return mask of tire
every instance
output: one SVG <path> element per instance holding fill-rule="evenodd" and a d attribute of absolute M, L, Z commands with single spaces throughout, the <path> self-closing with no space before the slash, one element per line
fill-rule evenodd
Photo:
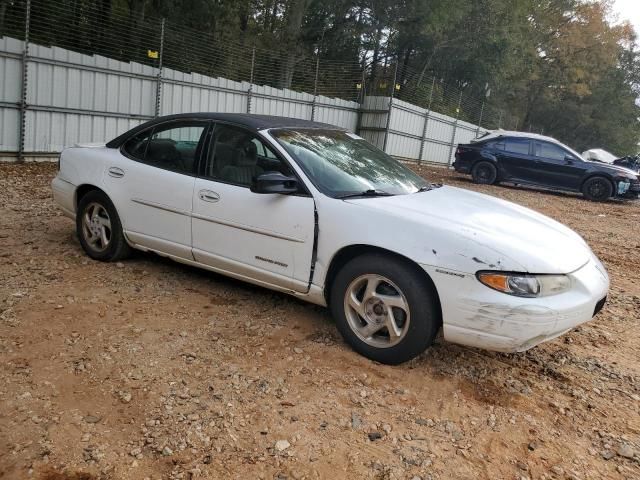
<path fill-rule="evenodd" d="M 114 206 L 105 193 L 93 189 L 80 198 L 76 216 L 76 231 L 82 247 L 89 257 L 98 261 L 113 262 L 123 259 L 130 255 L 131 249 L 124 236 L 120 219 Z"/>
<path fill-rule="evenodd" d="M 494 164 L 488 161 L 480 161 L 473 166 L 471 174 L 474 182 L 478 184 L 494 184 L 497 179 L 497 170 Z"/>
<path fill-rule="evenodd" d="M 582 186 L 582 193 L 586 199 L 595 202 L 603 202 L 613 195 L 613 185 L 609 179 L 601 176 L 596 176 L 587 179 Z"/>
<path fill-rule="evenodd" d="M 338 273 L 331 288 L 330 307 L 338 329 L 347 343 L 357 352 L 370 359 L 385 364 L 399 364 L 414 358 L 431 345 L 441 325 L 440 307 L 436 291 L 432 284 L 418 268 L 405 261 L 387 255 L 374 253 L 360 256 L 350 260 Z M 391 318 L 388 312 L 392 312 L 393 322 L 389 328 Z M 390 328 L 395 332 L 392 337 Z M 374 291 L 374 295 L 367 294 Z"/>
<path fill-rule="evenodd" d="M 585 198 L 592 201 L 605 201 L 612 196 L 614 187 L 610 180 L 601 176 L 594 176 L 587 179 L 582 186 L 582 192 Z"/>

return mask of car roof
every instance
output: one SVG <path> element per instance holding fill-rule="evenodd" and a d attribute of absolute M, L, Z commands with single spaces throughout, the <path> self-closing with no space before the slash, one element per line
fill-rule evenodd
<path fill-rule="evenodd" d="M 295 118 L 265 115 L 237 113 L 196 112 L 198 113 L 186 113 L 163 116 L 154 119 L 144 123 L 124 133 L 107 143 L 106 146 L 110 148 L 118 148 L 129 138 L 139 132 L 159 124 L 175 120 L 211 120 L 234 124 L 244 127 L 250 130 L 256 131 L 273 128 L 311 128 L 341 130 L 347 130 L 343 128 L 324 123 Z"/>
<path fill-rule="evenodd" d="M 520 137 L 524 138 L 542 140 L 558 144 L 563 146 L 563 144 L 554 138 L 534 133 L 528 132 L 515 131 L 511 131 L 499 129 L 500 130 L 496 130 L 490 131 L 486 134 L 476 139 L 472 140 L 472 142 L 477 142 L 489 140 L 494 138 L 505 137 Z"/>

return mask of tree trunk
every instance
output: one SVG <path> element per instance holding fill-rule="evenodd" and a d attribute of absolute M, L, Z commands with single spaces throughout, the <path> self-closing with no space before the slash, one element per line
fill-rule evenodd
<path fill-rule="evenodd" d="M 278 0 L 273 0 L 273 2 L 269 19 L 269 32 L 274 33 L 276 29 L 276 21 L 278 9 Z"/>
<path fill-rule="evenodd" d="M 280 71 L 279 88 L 289 88 L 291 87 L 296 59 L 300 54 L 300 50 L 297 44 L 304 16 L 311 0 L 291 0 L 287 9 L 283 34 L 283 40 L 282 44 L 289 47 Z"/>
<path fill-rule="evenodd" d="M 370 75 L 370 84 L 374 86 L 375 89 L 377 73 L 377 67 L 379 62 L 380 52 L 380 44 L 382 32 L 382 29 L 379 25 L 376 30 L 374 42 L 374 46 L 371 64 Z M 373 94 L 375 94 L 375 90 L 373 90 Z"/>
<path fill-rule="evenodd" d="M 8 0 L 0 0 L 0 36 L 3 36 L 5 33 L 5 19 L 6 11 L 8 3 Z"/>

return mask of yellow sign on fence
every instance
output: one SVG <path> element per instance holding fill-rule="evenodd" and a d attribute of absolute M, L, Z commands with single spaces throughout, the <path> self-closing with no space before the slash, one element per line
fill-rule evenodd
<path fill-rule="evenodd" d="M 148 50 L 147 54 L 149 58 L 158 59 L 159 55 L 158 56 L 158 51 L 156 51 Z"/>

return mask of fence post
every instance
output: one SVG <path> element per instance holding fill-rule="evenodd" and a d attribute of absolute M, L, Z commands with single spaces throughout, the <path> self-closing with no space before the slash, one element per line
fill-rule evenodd
<path fill-rule="evenodd" d="M 482 121 L 483 117 L 484 106 L 485 104 L 483 100 L 481 107 L 481 110 L 479 120 L 476 131 L 476 137 L 479 137 L 481 126 Z"/>
<path fill-rule="evenodd" d="M 452 162 L 452 155 L 454 146 L 455 138 L 457 131 L 457 127 L 459 118 L 459 114 L 461 105 L 462 93 L 462 89 L 459 97 L 459 101 L 456 110 L 456 116 L 451 140 L 450 145 L 448 160 L 448 165 L 450 166 Z"/>
<path fill-rule="evenodd" d="M 31 0 L 27 0 L 26 5 L 24 47 L 23 45 L 22 60 L 22 78 L 21 91 L 20 114 L 20 119 L 19 142 L 17 156 L 17 161 L 22 163 L 25 159 L 24 154 L 25 145 L 26 125 L 27 96 L 28 92 L 28 68 L 29 46 L 30 29 L 31 7 Z"/>
<path fill-rule="evenodd" d="M 386 149 L 387 145 L 389 131 L 393 106 L 393 102 L 396 83 L 397 77 L 398 63 L 398 59 L 397 57 L 395 65 L 392 85 L 391 92 L 389 99 L 389 104 L 386 122 L 382 151 L 386 153 Z"/>
<path fill-rule="evenodd" d="M 363 113 L 364 107 L 364 103 L 366 94 L 365 85 L 365 80 L 366 70 L 367 69 L 363 68 L 362 73 L 362 77 L 360 86 L 359 103 L 358 113 L 357 117 L 356 134 L 361 135 L 362 119 L 364 112 Z"/>
<path fill-rule="evenodd" d="M 429 98 L 428 106 L 426 111 L 425 116 L 422 135 L 418 159 L 418 164 L 421 164 L 424 149 L 424 145 L 426 140 L 427 129 L 430 117 L 432 101 L 435 84 L 435 75 L 432 81 L 432 85 Z"/>
<path fill-rule="evenodd" d="M 155 117 L 160 116 L 161 106 L 162 80 L 163 59 L 163 55 L 165 35 L 165 19 L 163 18 L 161 22 L 161 30 L 160 45 L 158 67 L 156 90 Z"/>
<path fill-rule="evenodd" d="M 256 49 L 255 44 L 252 48 L 251 66 L 250 73 L 249 86 L 247 92 L 247 104 L 246 113 L 250 114 L 251 112 L 252 96 L 254 79 L 255 57 Z"/>
<path fill-rule="evenodd" d="M 317 97 L 318 87 L 319 66 L 320 62 L 319 55 L 319 51 L 316 57 L 315 75 L 314 82 L 314 89 L 312 105 L 311 116 L 311 121 L 315 121 L 315 113 Z"/>

